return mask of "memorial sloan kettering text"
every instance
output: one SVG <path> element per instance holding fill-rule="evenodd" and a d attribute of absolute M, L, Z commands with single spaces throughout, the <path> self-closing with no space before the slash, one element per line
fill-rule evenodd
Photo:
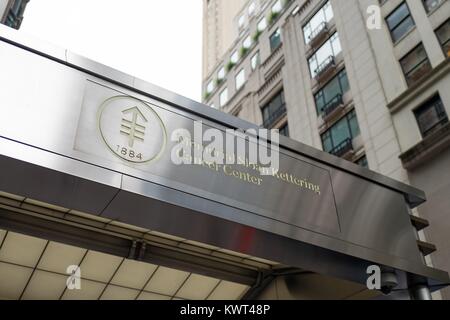
<path fill-rule="evenodd" d="M 166 152 L 168 136 L 171 142 L 176 143 L 170 149 L 172 162 L 176 165 L 199 165 L 243 182 L 259 186 L 263 185 L 264 177 L 271 177 L 283 182 L 314 193 L 320 195 L 320 186 L 304 177 L 299 177 L 287 172 L 280 172 L 279 167 L 280 159 L 278 130 L 271 130 L 270 135 L 271 140 L 270 144 L 261 139 L 269 136 L 267 129 L 250 129 L 245 132 L 228 129 L 224 131 L 204 126 L 201 121 L 193 121 L 193 138 L 190 130 L 184 127 L 168 132 L 167 126 L 160 116 L 150 104 L 128 96 L 119 95 L 107 98 L 101 105 L 98 111 L 99 131 L 106 145 L 114 155 L 127 163 L 144 164 L 159 160 L 163 152 Z"/>
<path fill-rule="evenodd" d="M 238 179 L 244 182 L 253 184 L 259 186 L 263 184 L 265 177 L 270 178 L 270 177 L 286 183 L 294 185 L 302 189 L 310 191 L 320 195 L 320 186 L 311 182 L 304 178 L 297 177 L 290 173 L 282 172 L 278 169 L 273 167 L 263 167 L 255 162 L 251 162 L 247 157 L 223 152 L 223 149 L 207 146 L 198 142 L 194 141 L 189 137 L 181 135 L 173 137 L 179 143 L 172 148 L 172 157 L 177 165 L 199 165 L 209 169 L 218 173 L 223 173 L 224 175 Z M 272 155 L 279 156 L 279 151 L 271 149 Z M 210 159 L 214 158 L 219 160 L 213 161 L 204 160 L 205 158 Z M 246 139 L 238 138 L 238 141 L 246 141 Z M 254 159 L 256 151 L 252 151 Z M 223 159 L 228 159 L 225 164 Z M 278 132 L 272 132 L 272 134 L 278 134 Z M 256 140 L 251 137 L 250 140 Z M 251 170 L 251 173 L 245 170 Z M 231 136 L 228 133 L 227 137 Z"/>

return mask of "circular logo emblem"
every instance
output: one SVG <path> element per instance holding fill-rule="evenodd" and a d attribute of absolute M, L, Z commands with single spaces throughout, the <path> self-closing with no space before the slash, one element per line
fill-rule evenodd
<path fill-rule="evenodd" d="M 117 156 L 124 160 L 134 163 L 145 163 L 156 159 L 161 155 L 165 148 L 167 140 L 167 135 L 165 127 L 160 117 L 147 103 L 131 97 L 125 96 L 115 96 L 104 101 L 99 110 L 99 130 L 104 141 L 110 150 Z"/>

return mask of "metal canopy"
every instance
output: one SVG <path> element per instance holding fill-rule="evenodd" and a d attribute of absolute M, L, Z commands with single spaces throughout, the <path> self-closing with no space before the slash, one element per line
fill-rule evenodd
<path fill-rule="evenodd" d="M 134 260 L 110 255 L 104 253 L 28 236 L 0 229 L 0 299 L 52 299 L 81 299 L 85 300 L 102 299 L 110 300 L 119 299 L 155 300 L 188 299 L 202 300 L 207 299 L 239 299 L 248 290 L 248 286 L 241 284 Z M 66 268 L 71 265 L 78 265 L 81 271 L 82 281 L 81 290 L 69 290 L 66 286 L 67 277 Z"/>
<path fill-rule="evenodd" d="M 62 49 L 29 39 L 0 25 L 0 66 L 2 70 L 1 87 L 9 89 L 0 91 L 0 108 L 5 116 L 0 118 L 0 190 L 9 193 L 139 227 L 148 229 L 299 268 L 364 284 L 367 278 L 366 267 L 374 263 L 397 269 L 404 286 L 407 273 L 425 277 L 431 287 L 449 282 L 448 274 L 426 266 L 417 245 L 408 210 L 425 201 L 424 193 L 417 189 L 284 137 L 280 138 L 281 170 L 308 177 L 323 188 L 320 196 L 274 180 L 259 189 L 204 168 L 176 167 L 169 161 L 170 143 L 158 159 L 147 163 L 132 163 L 120 158 L 109 141 L 109 134 L 116 140 L 115 130 L 102 128 L 102 113 L 108 101 L 125 99 L 121 108 L 136 106 L 147 119 L 153 117 L 152 127 L 160 125 L 170 139 L 170 132 L 179 127 L 192 130 L 194 120 L 201 120 L 205 126 L 224 130 L 230 128 L 250 129 L 256 126 Z M 106 124 L 121 121 L 113 113 L 118 104 L 108 108 Z"/>

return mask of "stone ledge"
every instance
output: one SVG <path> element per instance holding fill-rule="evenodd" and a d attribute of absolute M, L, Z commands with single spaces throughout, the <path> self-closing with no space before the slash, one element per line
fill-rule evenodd
<path fill-rule="evenodd" d="M 414 99 L 428 88 L 432 86 L 438 82 L 442 78 L 448 75 L 450 71 L 450 58 L 448 58 L 439 65 L 433 69 L 433 70 L 417 83 L 413 85 L 406 90 L 396 98 L 393 101 L 389 102 L 387 106 L 391 113 L 393 114 L 400 110 L 411 103 Z"/>
<path fill-rule="evenodd" d="M 440 154 L 444 150 L 450 147 L 450 123 L 447 123 L 436 131 L 423 139 L 423 140 L 416 145 L 399 156 L 403 164 L 403 167 L 407 170 L 412 170 L 416 168 L 425 162 Z"/>

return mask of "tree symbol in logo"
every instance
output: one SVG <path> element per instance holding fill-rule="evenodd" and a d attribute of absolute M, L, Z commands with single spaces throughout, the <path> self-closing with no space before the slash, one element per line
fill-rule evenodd
<path fill-rule="evenodd" d="M 145 122 L 143 123 L 147 123 L 148 121 L 139 109 L 138 107 L 133 107 L 122 111 L 123 115 L 120 133 L 124 135 L 128 136 L 128 144 L 130 148 L 132 148 L 136 139 L 137 140 L 144 142 L 145 131 L 146 127 L 138 123 L 139 118 Z M 131 120 L 129 120 L 125 117 L 131 113 Z"/>

